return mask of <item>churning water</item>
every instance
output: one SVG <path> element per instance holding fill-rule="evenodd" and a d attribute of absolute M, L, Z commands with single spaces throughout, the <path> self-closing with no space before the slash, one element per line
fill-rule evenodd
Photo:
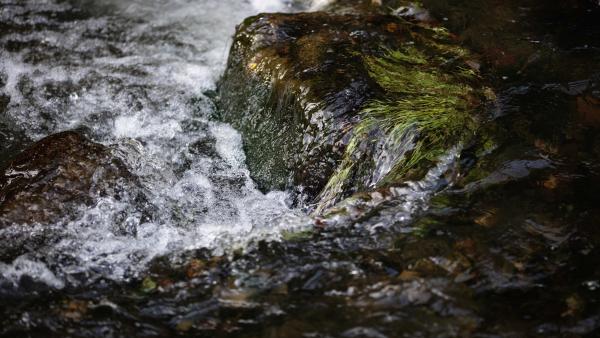
<path fill-rule="evenodd" d="M 256 189 L 246 168 L 240 135 L 228 125 L 210 120 L 215 108 L 206 94 L 214 89 L 217 80 L 224 69 L 230 40 L 236 24 L 259 11 L 287 10 L 291 6 L 283 1 L 199 0 L 153 0 L 103 1 L 101 5 L 93 1 L 22 1 L 1 0 L 0 19 L 8 28 L 0 37 L 0 77 L 4 85 L 0 90 L 9 101 L 5 118 L 21 128 L 26 137 L 34 140 L 59 131 L 77 128 L 84 129 L 96 141 L 110 146 L 141 179 L 147 201 L 155 213 L 151 221 L 144 221 L 140 205 L 132 200 L 118 201 L 103 197 L 93 206 L 83 210 L 79 219 L 51 226 L 60 233 L 60 241 L 43 250 L 28 253 L 9 264 L 0 263 L 0 273 L 5 278 L 16 282 L 21 275 L 28 274 L 56 287 L 100 276 L 118 280 L 134 277 L 152 257 L 178 251 L 203 247 L 226 251 L 258 238 L 277 238 L 283 229 L 300 229 L 311 222 L 302 212 L 286 206 L 286 192 L 262 193 Z M 122 219 L 126 232 L 115 230 L 116 218 Z M 5 234 L 22 230 L 16 225 L 2 230 Z M 27 231 L 41 231 L 48 224 Z"/>
<path fill-rule="evenodd" d="M 74 129 L 84 130 L 93 140 L 108 146 L 141 181 L 143 198 L 132 197 L 119 200 L 102 196 L 91 206 L 82 206 L 77 218 L 50 224 L 23 227 L 17 224 L 0 231 L 0 238 L 52 237 L 51 243 L 31 250 L 8 264 L 0 263 L 0 278 L 16 284 L 25 274 L 56 288 L 87 283 L 105 278 L 120 281 L 138 277 L 153 258 L 206 247 L 216 254 L 225 254 L 259 240 L 277 240 L 286 232 L 311 228 L 315 222 L 302 211 L 290 206 L 288 192 L 276 191 L 264 193 L 256 188 L 246 167 L 240 134 L 230 126 L 213 120 L 215 109 L 210 97 L 225 66 L 230 42 L 236 25 L 246 17 L 265 11 L 313 10 L 328 4 L 327 0 L 307 1 L 172 0 L 86 1 L 21 1 L 1 0 L 0 17 L 5 26 L 0 32 L 0 94 L 9 100 L 2 120 L 13 128 L 14 137 L 35 140 L 60 131 Z M 387 210 L 387 220 L 409 220 L 413 212 L 425 206 L 432 192 L 439 190 L 440 178 L 457 156 L 455 148 L 422 181 L 394 190 L 398 207 Z M 347 225 L 352 220 L 333 217 L 328 223 Z M 372 227 L 379 226 L 375 218 Z"/>
<path fill-rule="evenodd" d="M 600 336 L 600 210 L 596 201 L 600 183 L 600 15 L 598 1 L 490 0 L 451 1 L 427 0 L 420 2 L 479 55 L 485 80 L 492 81 L 498 100 L 485 108 L 482 145 L 451 148 L 422 180 L 341 201 L 325 219 L 313 219 L 287 203 L 288 195 L 281 191 L 264 193 L 256 189 L 246 167 L 240 135 L 228 125 L 216 122 L 211 97 L 226 61 L 230 38 L 241 19 L 261 11 L 315 10 L 329 0 L 93 0 L 0 0 L 0 167 L 19 150 L 38 139 L 63 130 L 78 129 L 109 148 L 139 179 L 140 187 L 131 198 L 100 198 L 53 225 L 11 226 L 0 230 L 0 260 L 15 238 L 37 246 L 15 260 L 0 262 L 0 337 L 227 337 L 441 337 Z M 397 149 L 383 149 L 372 182 L 387 171 Z M 285 233 L 309 228 L 310 233 Z"/>

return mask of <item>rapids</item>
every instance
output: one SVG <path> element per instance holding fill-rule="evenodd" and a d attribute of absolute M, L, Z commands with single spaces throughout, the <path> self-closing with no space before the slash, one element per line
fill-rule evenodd
<path fill-rule="evenodd" d="M 96 275 L 117 279 L 126 279 L 135 275 L 155 256 L 196 248 L 211 248 L 219 252 L 230 251 L 256 238 L 278 238 L 282 230 L 303 229 L 311 222 L 300 210 L 288 206 L 286 192 L 275 191 L 264 194 L 256 189 L 245 166 L 240 135 L 228 125 L 213 121 L 214 108 L 209 96 L 224 69 L 230 40 L 236 24 L 246 17 L 267 10 L 291 10 L 290 5 L 282 1 L 190 1 L 134 0 L 129 1 L 81 1 L 72 3 L 61 1 L 3 1 L 0 5 L 0 20 L 10 28 L 0 35 L 0 77 L 4 85 L 0 91 L 8 99 L 7 110 L 2 118 L 19 127 L 18 134 L 30 140 L 36 140 L 49 134 L 71 129 L 84 130 L 94 141 L 109 145 L 128 165 L 129 169 L 141 178 L 148 202 L 154 211 L 151 221 L 143 221 L 141 207 L 132 200 L 118 201 L 107 198 L 84 210 L 78 220 L 52 226 L 60 233 L 61 241 L 41 252 L 32 252 L 9 264 L 0 264 L 1 276 L 15 282 L 25 273 L 55 286 L 80 282 L 68 276 L 83 275 L 88 282 Z M 135 229 L 136 235 L 117 233 L 114 224 L 118 215 L 124 215 L 126 228 Z M 16 225 L 0 231 L 6 233 L 23 230 Z"/>
<path fill-rule="evenodd" d="M 543 0 L 426 0 L 419 2 L 389 0 L 365 2 L 410 5 L 389 10 L 393 15 L 418 17 L 446 27 L 474 57 L 470 62 L 493 92 L 481 113 L 483 144 L 461 144 L 446 151 L 422 179 L 343 200 L 321 218 L 310 214 L 311 206 L 298 203 L 293 191 L 259 191 L 247 167 L 241 134 L 229 125 L 218 121 L 218 82 L 224 72 L 234 29 L 245 18 L 263 11 L 317 11 L 331 0 L 0 0 L 0 167 L 33 142 L 57 132 L 74 129 L 106 147 L 138 178 L 143 198 L 100 198 L 76 211 L 76 218 L 30 227 L 15 224 L 0 230 L 0 246 L 13 238 L 47 236 L 50 241 L 12 260 L 0 261 L 0 338 L 29 337 L 344 337 L 598 337 L 600 330 L 600 209 L 597 201 L 600 179 L 600 5 L 596 0 L 547 1 Z M 398 150 L 385 146 L 377 160 L 373 183 L 388 171 Z"/>

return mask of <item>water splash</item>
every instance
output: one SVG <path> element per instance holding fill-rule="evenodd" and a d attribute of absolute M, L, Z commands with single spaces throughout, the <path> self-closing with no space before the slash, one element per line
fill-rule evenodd
<path fill-rule="evenodd" d="M 255 239 L 278 239 L 280 231 L 306 227 L 311 222 L 302 212 L 288 208 L 286 192 L 262 193 L 256 189 L 246 168 L 240 135 L 228 125 L 210 121 L 215 108 L 205 93 L 215 88 L 216 82 L 224 68 L 230 39 L 236 24 L 246 17 L 262 10 L 287 10 L 290 5 L 284 1 L 254 2 L 226 1 L 107 1 L 100 5 L 84 1 L 74 6 L 50 1 L 42 4 L 33 1 L 16 4 L 4 1 L 0 15 L 8 25 L 7 33 L 0 34 L 0 73 L 4 86 L 0 91 L 10 99 L 6 114 L 34 140 L 52 133 L 75 128 L 86 128 L 95 141 L 109 145 L 140 179 L 147 200 L 100 198 L 90 207 L 82 207 L 80 219 L 50 226 L 59 240 L 54 244 L 0 266 L 0 276 L 16 283 L 25 273 L 54 287 L 82 282 L 73 276 L 84 275 L 87 281 L 99 276 L 119 280 L 136 276 L 153 257 L 204 246 L 221 253 L 243 246 Z M 25 229 L 16 226 L 0 230 L 0 237 L 7 237 Z M 43 30 L 20 30 L 21 25 L 39 25 Z M 152 217 L 144 217 L 149 208 Z"/>

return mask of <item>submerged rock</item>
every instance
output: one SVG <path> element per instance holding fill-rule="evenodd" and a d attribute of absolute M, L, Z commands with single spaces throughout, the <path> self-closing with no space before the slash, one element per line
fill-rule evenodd
<path fill-rule="evenodd" d="M 383 14 L 378 2 L 356 6 L 345 6 L 343 1 L 329 6 L 329 12 L 286 14 L 263 14 L 246 19 L 238 28 L 230 54 L 226 72 L 219 87 L 219 99 L 222 119 L 234 125 L 243 135 L 249 170 L 262 189 L 282 189 L 300 186 L 305 195 L 315 200 L 322 208 L 354 192 L 369 190 L 398 183 L 407 177 L 423 175 L 425 168 L 458 143 L 467 141 L 474 134 L 477 124 L 472 112 L 481 102 L 483 95 L 467 51 L 454 44 L 452 36 L 443 29 L 396 16 Z M 374 10 L 363 9 L 372 5 Z"/>
<path fill-rule="evenodd" d="M 12 225 L 35 224 L 50 224 L 66 217 L 75 215 L 74 210 L 77 206 L 93 203 L 95 197 L 108 196 L 119 198 L 130 187 L 135 184 L 135 180 L 121 161 L 113 156 L 108 148 L 100 144 L 92 142 L 79 133 L 71 131 L 66 131 L 49 136 L 31 145 L 12 160 L 0 175 L 0 229 Z"/>

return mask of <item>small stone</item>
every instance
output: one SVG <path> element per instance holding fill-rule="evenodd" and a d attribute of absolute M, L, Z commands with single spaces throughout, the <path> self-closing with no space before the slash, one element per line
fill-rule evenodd
<path fill-rule="evenodd" d="M 142 282 L 141 289 L 142 292 L 148 293 L 152 292 L 157 288 L 157 284 L 152 278 L 148 276 L 147 278 L 146 276 Z"/>
<path fill-rule="evenodd" d="M 417 278 L 419 278 L 419 273 L 414 271 L 408 270 L 403 270 L 398 277 L 400 280 L 404 281 L 408 281 L 413 280 Z"/>

